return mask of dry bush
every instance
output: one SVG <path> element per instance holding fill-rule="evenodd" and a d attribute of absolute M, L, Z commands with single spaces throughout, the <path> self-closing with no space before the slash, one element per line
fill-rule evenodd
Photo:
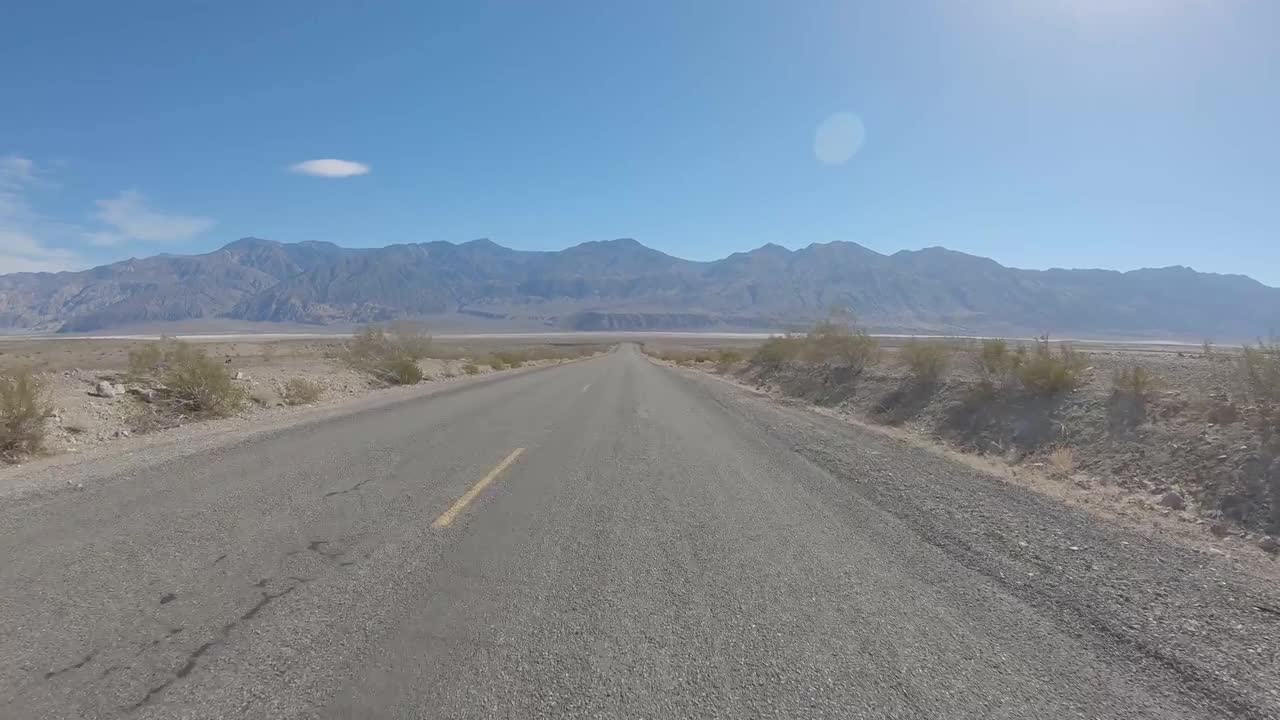
<path fill-rule="evenodd" d="M 865 332 L 829 321 L 819 323 L 805 336 L 790 335 L 771 337 L 756 351 L 751 360 L 752 364 L 764 366 L 774 366 L 790 361 L 836 364 L 848 366 L 856 373 L 877 362 L 879 358 L 879 344 Z"/>
<path fill-rule="evenodd" d="M 720 354 L 707 351 L 699 351 L 664 349 L 646 349 L 646 353 L 653 357 L 682 366 L 689 366 L 703 362 L 718 362 Z"/>
<path fill-rule="evenodd" d="M 819 323 L 805 336 L 801 353 L 801 359 L 809 362 L 845 364 L 859 372 L 866 367 L 878 363 L 879 347 L 877 341 L 862 330 L 853 329 L 833 322 L 825 321 Z"/>
<path fill-rule="evenodd" d="M 131 380 L 140 381 L 157 378 L 164 370 L 167 343 L 163 342 L 150 343 L 128 350 L 128 374 Z"/>
<path fill-rule="evenodd" d="M 776 366 L 786 362 L 795 360 L 800 357 L 803 347 L 804 338 L 788 334 L 784 336 L 776 336 L 768 338 L 753 355 L 751 359 L 752 364 L 763 366 Z"/>
<path fill-rule="evenodd" d="M 127 427 L 134 435 L 141 435 L 168 429 L 180 425 L 179 416 L 166 411 L 162 404 L 139 404 L 126 420 Z"/>
<path fill-rule="evenodd" d="M 1240 362 L 1240 372 L 1250 395 L 1257 402 L 1271 406 L 1280 405 L 1280 341 L 1273 340 L 1269 342 L 1259 341 L 1256 347 L 1245 346 Z"/>
<path fill-rule="evenodd" d="M 1069 477 L 1075 470 L 1075 465 L 1074 454 L 1071 448 L 1063 446 L 1054 449 L 1047 455 L 1047 464 L 1051 475 L 1061 478 Z"/>
<path fill-rule="evenodd" d="M 720 349 L 716 356 L 716 370 L 721 373 L 727 372 L 744 359 L 743 353 L 735 349 Z"/>
<path fill-rule="evenodd" d="M 52 412 L 46 390 L 29 370 L 19 370 L 0 377 L 0 459 L 12 462 L 41 451 L 45 437 L 45 422 Z"/>
<path fill-rule="evenodd" d="M 205 351 L 184 342 L 174 342 L 165 353 L 163 382 L 165 387 L 164 403 L 183 414 L 213 417 L 224 417 L 234 414 L 242 408 L 247 397 L 245 388 L 237 384 L 223 364 L 209 358 Z"/>
<path fill-rule="evenodd" d="M 461 366 L 461 371 L 468 375 L 475 375 L 480 373 L 481 368 L 477 364 L 469 362 Z"/>
<path fill-rule="evenodd" d="M 1021 345 L 1011 349 L 1006 341 L 1002 339 L 987 339 L 983 341 L 977 357 L 980 375 L 993 383 L 1003 383 L 1014 376 L 1026 358 L 1026 347 Z"/>
<path fill-rule="evenodd" d="M 129 377 L 134 382 L 158 383 L 159 407 L 152 412 L 160 415 L 176 413 L 181 415 L 219 417 L 233 414 L 241 409 L 247 397 L 246 389 L 237 385 L 223 364 L 209 358 L 204 350 L 182 341 L 163 339 L 159 342 L 143 345 L 128 351 Z M 145 418 L 141 425 L 164 424 L 160 419 L 153 423 Z"/>
<path fill-rule="evenodd" d="M 532 359 L 527 351 L 508 350 L 504 351 L 493 352 L 492 358 L 498 361 L 504 366 L 512 368 L 519 368 Z M 493 369 L 502 369 L 495 365 Z"/>
<path fill-rule="evenodd" d="M 1155 374 L 1145 367 L 1137 364 L 1133 364 L 1126 367 L 1118 369 L 1113 376 L 1113 394 L 1130 398 L 1144 403 L 1153 399 L 1158 389 L 1159 381 Z"/>
<path fill-rule="evenodd" d="M 323 385 L 318 382 L 299 377 L 294 377 L 285 382 L 282 394 L 284 402 L 288 405 L 293 406 L 315 403 L 323 394 L 325 389 Z"/>
<path fill-rule="evenodd" d="M 952 350 L 946 343 L 936 340 L 918 340 L 912 339 L 903 344 L 899 351 L 899 357 L 911 376 L 920 383 L 936 383 L 943 378 L 950 366 Z"/>
<path fill-rule="evenodd" d="M 367 326 L 357 333 L 346 345 L 342 357 L 349 366 L 370 375 L 380 383 L 391 385 L 415 384 L 422 381 L 424 375 L 417 363 L 430 353 L 430 338 L 415 325 L 401 322 L 393 325 L 389 331 L 377 326 Z"/>
<path fill-rule="evenodd" d="M 1059 346 L 1058 352 L 1054 353 L 1047 337 L 1042 337 L 1036 341 L 1034 349 L 1021 363 L 1016 373 L 1024 388 L 1033 395 L 1048 396 L 1075 389 L 1081 385 L 1086 364 L 1086 358 L 1065 344 Z"/>

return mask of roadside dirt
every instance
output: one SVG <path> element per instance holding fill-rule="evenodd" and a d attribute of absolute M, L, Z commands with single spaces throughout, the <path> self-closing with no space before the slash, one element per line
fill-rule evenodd
<path fill-rule="evenodd" d="M 568 361 L 563 358 L 534 359 L 517 368 L 496 370 L 483 359 L 496 348 L 473 348 L 456 345 L 434 347 L 433 356 L 419 362 L 426 378 L 420 385 L 382 388 L 367 376 L 333 359 L 340 341 L 233 342 L 200 344 L 210 357 L 220 360 L 250 396 L 242 411 L 230 417 L 212 420 L 193 420 L 148 432 L 139 432 L 137 419 L 150 408 L 134 391 L 140 388 L 122 380 L 129 350 L 145 343 L 124 341 L 38 340 L 1 345 L 4 367 L 32 367 L 48 392 L 52 415 L 46 423 L 45 452 L 14 464 L 0 464 L 0 495 L 24 494 L 35 491 L 75 489 L 94 478 L 109 475 L 136 463 L 146 464 L 243 437 L 317 419 L 402 401 L 481 381 L 488 376 L 523 372 Z M 295 406 L 285 405 L 282 389 L 288 379 L 306 379 L 324 388 L 316 402 Z M 114 397 L 103 397 L 98 388 L 103 381 L 113 385 Z"/>
<path fill-rule="evenodd" d="M 830 505 L 867 503 L 882 512 L 883 522 L 903 525 L 954 560 L 979 573 L 1004 592 L 1058 620 L 1072 636 L 1100 653 L 1209 699 L 1222 717 L 1273 718 L 1280 701 L 1275 669 L 1280 657 L 1280 565 L 1254 547 L 1239 542 L 1213 543 L 1202 534 L 1197 541 L 1148 522 L 1114 523 L 1039 491 L 961 464 L 916 436 L 911 442 L 895 428 L 888 433 L 864 423 L 851 423 L 829 408 L 816 413 L 814 405 L 698 369 L 684 368 L 688 380 L 706 385 L 726 411 L 753 423 L 842 482 L 837 486 L 812 488 Z"/>
<path fill-rule="evenodd" d="M 1163 527 L 1219 546 L 1224 542 L 1274 550 L 1272 467 L 1269 452 L 1250 417 L 1255 410 L 1244 401 L 1230 355 L 1128 350 L 1088 350 L 1087 382 L 1077 390 L 1051 399 L 1033 399 L 1011 391 L 992 398 L 978 393 L 979 378 L 969 356 L 958 351 L 943 381 L 926 387 L 912 380 L 890 350 L 877 365 L 854 377 L 828 365 L 793 362 L 766 368 L 739 361 L 726 366 L 703 360 L 692 365 L 729 381 L 784 398 L 793 398 L 820 412 L 941 452 L 959 461 L 1115 519 Z M 1112 381 L 1115 371 L 1138 364 L 1158 378 L 1155 394 L 1141 409 L 1122 404 L 1113 396 Z"/>

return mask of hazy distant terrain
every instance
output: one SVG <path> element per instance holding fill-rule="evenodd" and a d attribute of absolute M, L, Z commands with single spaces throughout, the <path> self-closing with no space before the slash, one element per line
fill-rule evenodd
<path fill-rule="evenodd" d="M 864 324 L 881 331 L 968 334 L 1050 333 L 1062 335 L 1244 339 L 1267 335 L 1280 326 L 1280 291 L 1243 276 L 1207 274 L 1180 267 L 1132 271 L 1011 269 L 988 259 L 939 248 L 883 255 L 853 243 L 815 244 L 794 252 L 773 244 L 706 263 L 675 258 L 630 240 L 592 242 L 555 252 L 517 251 L 482 239 L 457 245 L 440 241 L 360 250 L 313 242 L 287 244 L 247 237 L 208 254 L 132 259 L 80 272 L 0 275 L 0 330 L 86 332 L 142 324 L 203 320 L 288 323 L 293 326 L 343 325 L 429 315 L 455 326 L 587 330 L 778 329 L 807 324 L 840 306 L 852 309 Z"/>

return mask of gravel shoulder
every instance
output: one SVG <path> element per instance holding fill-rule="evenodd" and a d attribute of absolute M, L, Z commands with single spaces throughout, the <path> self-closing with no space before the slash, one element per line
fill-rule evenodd
<path fill-rule="evenodd" d="M 1063 630 L 1115 662 L 1134 666 L 1155 681 L 1162 679 L 1182 691 L 1197 695 L 1226 716 L 1263 718 L 1280 717 L 1280 590 L 1274 564 L 1249 551 L 1222 550 L 1113 522 L 905 441 L 815 411 L 808 403 L 773 397 L 698 370 L 675 368 L 686 380 L 711 394 L 724 409 L 846 482 L 839 492 L 824 492 L 832 505 L 868 502 L 964 567 L 979 573 L 1060 624 Z"/>

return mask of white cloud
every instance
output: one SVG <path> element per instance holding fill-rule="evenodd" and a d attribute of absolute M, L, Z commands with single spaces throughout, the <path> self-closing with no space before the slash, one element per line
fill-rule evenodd
<path fill-rule="evenodd" d="M 372 170 L 369 166 L 358 162 L 336 159 L 314 159 L 291 165 L 290 170 L 296 173 L 328 178 L 342 178 L 367 174 Z"/>
<path fill-rule="evenodd" d="M 10 230 L 0 228 L 0 274 L 22 272 L 56 272 L 81 267 L 84 263 L 74 251 L 61 248 L 50 248 L 40 245 L 32 237 Z"/>
<path fill-rule="evenodd" d="M 186 241 L 213 227 L 215 221 L 206 217 L 159 213 L 148 207 L 144 197 L 136 191 L 125 191 L 112 198 L 95 201 L 98 209 L 94 217 L 111 229 L 103 231 L 90 231 L 85 234 L 86 241 L 95 246 L 109 246 L 129 241 L 157 243 Z"/>
<path fill-rule="evenodd" d="M 29 203 L 27 195 L 31 188 L 41 184 L 42 180 L 38 169 L 30 159 L 18 156 L 0 157 L 0 273 L 25 272 L 52 272 L 83 267 L 85 263 L 76 252 L 69 249 L 49 246 L 35 239 L 47 231 L 62 233 L 65 228 L 34 211 Z"/>
<path fill-rule="evenodd" d="M 126 243 L 172 243 L 188 240 L 213 227 L 214 220 L 204 217 L 161 213 L 149 207 L 140 192 L 128 191 L 96 202 L 95 223 L 87 224 L 59 221 L 36 210 L 32 203 L 35 190 L 57 187 L 49 178 L 47 172 L 27 157 L 0 155 L 0 273 L 25 272 L 48 272 L 83 268 L 92 265 L 93 253 L 84 254 L 89 248 L 114 246 Z"/>

